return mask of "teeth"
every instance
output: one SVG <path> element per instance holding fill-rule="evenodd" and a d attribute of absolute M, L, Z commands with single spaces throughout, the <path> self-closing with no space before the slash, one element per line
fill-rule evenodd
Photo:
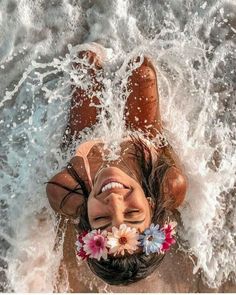
<path fill-rule="evenodd" d="M 112 188 L 117 188 L 115 187 L 119 188 L 123 188 L 125 187 L 121 184 L 117 182 L 111 182 L 109 183 L 104 186 L 103 186 L 101 191 L 103 192 Z"/>

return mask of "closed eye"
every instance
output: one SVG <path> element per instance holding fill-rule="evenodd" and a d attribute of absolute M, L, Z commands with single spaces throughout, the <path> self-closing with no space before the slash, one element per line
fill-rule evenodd
<path fill-rule="evenodd" d="M 105 219 L 109 218 L 107 217 L 109 216 L 102 216 L 94 218 L 94 221 Z"/>
<path fill-rule="evenodd" d="M 132 210 L 125 212 L 125 215 L 127 216 L 138 215 L 135 213 L 140 213 L 140 210 L 136 209 Z"/>

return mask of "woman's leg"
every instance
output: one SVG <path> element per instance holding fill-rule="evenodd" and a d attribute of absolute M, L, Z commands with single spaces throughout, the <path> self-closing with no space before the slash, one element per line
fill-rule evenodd
<path fill-rule="evenodd" d="M 125 111 L 126 126 L 132 130 L 141 130 L 148 134 L 150 137 L 154 137 L 162 129 L 161 122 L 159 106 L 159 95 L 157 85 L 157 80 L 156 73 L 154 67 L 150 61 L 145 57 L 143 62 L 141 66 L 134 70 L 128 81 L 128 86 L 131 93 L 127 100 Z"/>
<path fill-rule="evenodd" d="M 103 86 L 100 82 L 97 81 L 96 74 L 97 71 L 102 69 L 100 62 L 95 52 L 89 51 L 83 51 L 79 53 L 79 58 L 86 58 L 90 64 L 94 64 L 93 68 L 83 66 L 87 72 L 91 79 L 92 83 L 91 89 L 87 91 L 79 87 L 77 87 L 74 91 L 74 87 L 72 87 L 73 93 L 71 101 L 70 111 L 69 115 L 68 124 L 65 132 L 63 137 L 63 141 L 61 147 L 62 149 L 69 145 L 73 137 L 77 137 L 80 131 L 81 131 L 86 127 L 91 127 L 97 123 L 98 108 L 93 105 L 99 105 L 99 100 L 96 95 L 96 92 L 101 90 Z M 75 64 L 74 67 L 79 68 L 82 66 L 79 64 Z"/>

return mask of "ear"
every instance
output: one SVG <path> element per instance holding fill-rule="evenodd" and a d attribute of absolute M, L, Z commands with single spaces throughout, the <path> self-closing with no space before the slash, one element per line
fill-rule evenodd
<path fill-rule="evenodd" d="M 155 206 L 155 205 L 154 201 L 151 197 L 147 197 L 147 200 L 149 204 L 152 214 Z"/>

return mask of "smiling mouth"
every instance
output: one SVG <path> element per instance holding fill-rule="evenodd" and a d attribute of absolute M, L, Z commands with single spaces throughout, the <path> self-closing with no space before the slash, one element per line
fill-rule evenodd
<path fill-rule="evenodd" d="M 104 192 L 110 189 L 115 188 L 125 188 L 124 185 L 118 182 L 111 182 L 107 184 L 102 187 L 101 192 Z"/>
<path fill-rule="evenodd" d="M 128 187 L 114 179 L 109 179 L 103 182 L 102 187 L 101 186 L 100 192 L 102 193 L 109 190 L 117 188 L 120 189 L 127 189 Z"/>

